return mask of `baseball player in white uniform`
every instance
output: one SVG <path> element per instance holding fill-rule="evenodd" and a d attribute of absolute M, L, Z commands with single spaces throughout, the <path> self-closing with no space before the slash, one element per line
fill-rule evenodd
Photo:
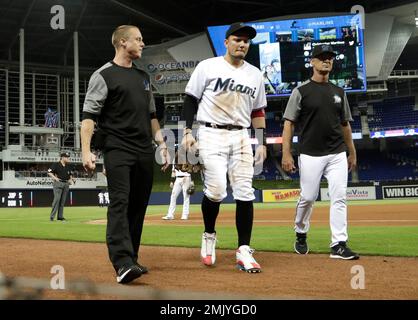
<path fill-rule="evenodd" d="M 296 123 L 299 130 L 299 162 L 301 193 L 297 204 L 295 221 L 296 241 L 294 245 L 295 251 L 300 254 L 307 254 L 309 250 L 307 242 L 307 233 L 309 229 L 313 205 L 318 195 L 322 175 L 328 180 L 331 204 L 330 208 L 331 244 L 331 258 L 350 260 L 358 259 L 360 257 L 348 247 L 346 191 L 347 189 L 348 171 L 356 166 L 356 152 L 352 137 L 352 131 L 349 123 L 352 119 L 347 99 L 343 89 L 329 82 L 329 74 L 332 69 L 335 53 L 330 45 L 320 44 L 313 48 L 311 63 L 313 67 L 313 77 L 293 90 L 284 114 L 285 121 L 283 135 L 283 152 L 282 165 L 284 170 L 290 172 L 296 170 L 291 152 L 291 141 Z"/>
<path fill-rule="evenodd" d="M 184 115 L 186 122 L 182 144 L 188 151 L 197 146 L 191 130 L 194 116 L 197 112 L 198 131 L 197 135 L 199 155 L 203 162 L 204 167 L 202 174 L 204 185 L 204 196 L 202 202 L 202 211 L 205 229 L 202 236 L 201 257 L 203 264 L 210 266 L 214 264 L 216 259 L 215 253 L 216 237 L 215 225 L 221 201 L 227 196 L 227 173 L 236 203 L 236 222 L 238 234 L 238 248 L 236 252 L 237 267 L 241 270 L 253 273 L 262 271 L 253 256 L 254 249 L 249 248 L 253 222 L 253 209 L 254 191 L 252 184 L 255 157 L 256 165 L 263 162 L 266 156 L 265 121 L 264 109 L 267 105 L 262 72 L 244 60 L 250 45 L 250 40 L 256 36 L 256 29 L 241 23 L 233 23 L 227 31 L 225 37 L 226 56 L 206 59 L 198 64 L 185 88 Z M 248 131 L 251 124 L 253 128 L 263 132 L 258 146 L 254 158 Z"/>
<path fill-rule="evenodd" d="M 101 192 L 98 194 L 99 202 L 99 206 L 102 207 L 104 206 L 104 194 L 105 193 Z"/>
<path fill-rule="evenodd" d="M 105 192 L 104 193 L 104 202 L 105 206 L 109 206 L 110 203 L 109 198 L 109 192 L 107 191 Z"/>
<path fill-rule="evenodd" d="M 189 215 L 190 196 L 187 191 L 192 183 L 191 176 L 188 172 L 184 172 L 175 168 L 175 165 L 173 164 L 170 186 L 172 189 L 170 204 L 167 215 L 161 218 L 164 220 L 173 220 L 175 213 L 177 199 L 181 191 L 183 191 L 183 209 L 182 213 L 181 220 L 187 220 Z"/>

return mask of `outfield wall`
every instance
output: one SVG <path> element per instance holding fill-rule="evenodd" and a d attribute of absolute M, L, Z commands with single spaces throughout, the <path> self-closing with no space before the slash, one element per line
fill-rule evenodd
<path fill-rule="evenodd" d="M 51 206 L 53 199 L 53 189 L 0 189 L 0 207 L 47 207 Z M 70 189 L 65 206 L 99 206 L 99 198 L 98 196 L 101 191 L 100 189 L 71 189 Z M 151 205 L 169 205 L 170 202 L 171 192 L 152 192 L 149 203 Z M 203 197 L 203 192 L 196 192 L 191 196 L 190 203 L 193 204 L 200 204 Z M 255 198 L 254 202 L 262 202 L 261 190 L 255 190 Z M 233 203 L 234 201 L 229 189 L 228 195 L 226 199 L 224 199 L 223 203 Z M 183 204 L 183 196 L 181 193 L 177 199 L 177 204 Z"/>
<path fill-rule="evenodd" d="M 397 183 L 382 183 L 374 185 L 363 185 L 349 186 L 347 189 L 347 200 L 353 200 L 395 199 L 409 199 L 414 198 L 418 199 L 418 183 L 409 182 L 401 182 Z M 53 198 L 53 193 L 52 189 L 0 189 L 0 207 L 47 207 L 51 206 Z M 254 202 L 278 203 L 283 202 L 296 202 L 300 194 L 300 190 L 296 188 L 294 189 L 283 189 L 255 190 L 255 198 Z M 71 188 L 66 202 L 66 206 L 98 206 L 100 189 L 73 189 Z M 152 192 L 149 205 L 169 205 L 171 192 Z M 329 201 L 328 188 L 320 188 L 317 200 L 324 201 Z M 191 196 L 190 204 L 200 204 L 203 197 L 203 192 L 197 192 Z M 222 203 L 233 203 L 232 191 L 228 188 L 228 196 Z M 176 202 L 181 205 L 183 202 L 183 197 L 181 193 Z"/>

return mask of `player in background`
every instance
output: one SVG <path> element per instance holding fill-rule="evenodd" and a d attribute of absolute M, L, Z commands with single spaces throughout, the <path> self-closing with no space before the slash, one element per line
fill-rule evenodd
<path fill-rule="evenodd" d="M 104 193 L 104 203 L 106 207 L 109 206 L 110 202 L 109 197 L 109 193 L 110 192 L 106 191 Z"/>
<path fill-rule="evenodd" d="M 182 213 L 181 220 L 187 220 L 189 215 L 190 195 L 187 191 L 192 183 L 193 183 L 191 177 L 190 173 L 179 170 L 175 168 L 175 164 L 173 164 L 172 172 L 171 176 L 170 187 L 172 190 L 169 208 L 166 216 L 162 217 L 163 220 L 173 220 L 175 213 L 177 198 L 183 190 L 183 209 Z"/>
<path fill-rule="evenodd" d="M 103 191 L 100 191 L 98 195 L 99 202 L 99 206 L 102 207 L 104 206 L 104 195 Z"/>

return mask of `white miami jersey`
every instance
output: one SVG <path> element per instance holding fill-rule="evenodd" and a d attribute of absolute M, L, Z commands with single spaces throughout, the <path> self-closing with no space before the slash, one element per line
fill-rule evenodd
<path fill-rule="evenodd" d="M 199 63 L 193 72 L 185 90 L 186 94 L 191 95 L 198 99 L 199 105 L 197 115 L 197 121 L 202 122 L 207 122 L 222 125 L 230 124 L 240 126 L 247 128 L 251 126 L 251 114 L 253 110 L 265 108 L 267 104 L 262 74 L 259 69 L 245 61 L 240 67 L 236 68 L 226 61 L 224 57 L 217 57 L 207 59 Z"/>

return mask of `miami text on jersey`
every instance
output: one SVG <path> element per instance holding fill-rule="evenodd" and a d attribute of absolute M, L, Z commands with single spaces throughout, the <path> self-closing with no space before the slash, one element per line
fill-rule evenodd
<path fill-rule="evenodd" d="M 240 92 L 244 94 L 248 94 L 250 96 L 255 99 L 255 96 L 256 88 L 251 88 L 247 86 L 245 86 L 241 84 L 234 84 L 234 80 L 231 78 L 229 78 L 224 81 L 223 82 L 222 78 L 217 78 L 214 90 L 215 93 L 219 88 L 219 90 L 226 91 L 226 90 Z"/>

